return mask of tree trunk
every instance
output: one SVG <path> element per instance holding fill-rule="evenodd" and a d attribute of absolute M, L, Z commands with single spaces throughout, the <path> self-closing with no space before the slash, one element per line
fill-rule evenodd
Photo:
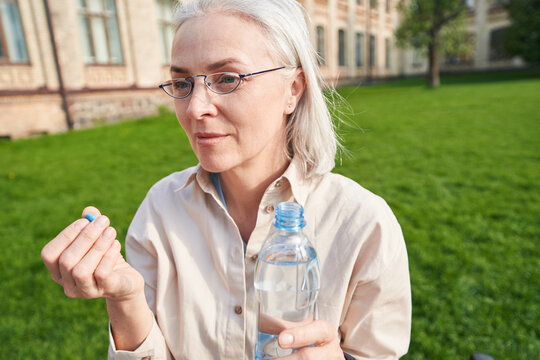
<path fill-rule="evenodd" d="M 440 83 L 439 71 L 438 52 L 438 42 L 437 35 L 432 35 L 432 38 L 428 46 L 429 70 L 428 68 L 428 88 L 435 88 L 439 87 Z"/>

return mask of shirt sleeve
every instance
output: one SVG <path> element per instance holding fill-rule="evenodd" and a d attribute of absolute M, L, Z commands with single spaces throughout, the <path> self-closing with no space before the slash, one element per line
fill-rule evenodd
<path fill-rule="evenodd" d="M 158 273 L 159 272 L 158 261 L 160 250 L 156 248 L 156 241 L 164 236 L 156 213 L 153 209 L 152 202 L 153 198 L 151 190 L 140 206 L 129 228 L 126 238 L 126 256 L 128 263 L 141 273 L 145 281 L 145 294 L 146 300 L 152 312 L 156 315 L 156 307 L 155 302 Z M 108 354 L 108 360 L 167 360 L 172 358 L 163 334 L 155 317 L 154 317 L 152 329 L 147 337 L 141 345 L 134 351 L 127 351 L 117 350 L 109 326 L 109 338 L 110 342 Z"/>
<path fill-rule="evenodd" d="M 407 352 L 410 339 L 412 305 L 407 253 L 401 229 L 397 221 L 388 206 L 384 203 L 381 211 L 377 214 L 366 235 L 361 236 L 363 241 L 352 276 L 348 304 L 340 329 L 343 351 L 355 359 L 398 359 Z"/>
<path fill-rule="evenodd" d="M 129 351 L 117 350 L 112 334 L 110 326 L 109 327 L 109 339 L 110 343 L 108 353 L 108 360 L 173 360 L 168 350 L 162 334 L 154 317 L 153 325 L 149 334 L 143 343 L 134 351 Z"/>

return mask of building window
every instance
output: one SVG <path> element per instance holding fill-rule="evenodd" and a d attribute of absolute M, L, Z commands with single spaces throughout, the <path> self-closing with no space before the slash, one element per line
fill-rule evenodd
<path fill-rule="evenodd" d="M 391 0 L 386 0 L 385 5 L 386 12 L 389 13 L 391 8 Z"/>
<path fill-rule="evenodd" d="M 370 0 L 370 7 L 372 8 L 376 8 L 377 6 L 377 0 Z"/>
<path fill-rule="evenodd" d="M 418 47 L 416 47 L 413 49 L 412 58 L 412 66 L 415 68 L 421 67 L 423 64 L 423 56 L 422 49 Z"/>
<path fill-rule="evenodd" d="M 375 41 L 376 40 L 374 35 L 370 35 L 369 42 L 369 63 L 370 67 L 374 67 L 375 65 L 376 58 L 375 57 L 376 46 Z"/>
<path fill-rule="evenodd" d="M 356 35 L 355 48 L 356 52 L 355 50 L 356 66 L 360 68 L 363 64 L 363 34 L 357 33 Z"/>
<path fill-rule="evenodd" d="M 161 53 L 161 58 L 162 64 L 166 65 L 170 64 L 171 58 L 171 50 L 174 34 L 174 28 L 172 16 L 173 14 L 173 9 L 176 1 L 171 0 L 157 0 L 157 19 L 159 30 Z"/>
<path fill-rule="evenodd" d="M 385 40 L 385 66 L 388 70 L 390 67 L 390 58 L 391 46 L 390 39 L 388 38 L 386 39 Z"/>
<path fill-rule="evenodd" d="M 356 0 L 356 4 L 361 5 L 362 4 L 362 0 Z"/>
<path fill-rule="evenodd" d="M 319 64 L 321 65 L 325 65 L 326 61 L 325 52 L 325 32 L 323 26 L 317 26 L 316 30 L 317 34 L 317 51 L 319 58 Z"/>
<path fill-rule="evenodd" d="M 345 66 L 346 64 L 346 59 L 345 38 L 345 31 L 340 29 L 338 32 L 338 43 L 339 49 L 338 47 L 339 62 L 339 66 Z"/>
<path fill-rule="evenodd" d="M 115 0 L 77 0 L 79 19 L 79 26 L 84 55 L 84 60 L 86 64 L 123 64 L 123 56 L 117 17 Z"/>
<path fill-rule="evenodd" d="M 26 44 L 24 33 L 20 16 L 18 4 L 16 0 L 0 0 L 0 63 L 28 63 L 29 59 Z"/>
<path fill-rule="evenodd" d="M 513 58 L 506 50 L 504 45 L 505 41 L 506 32 L 507 28 L 500 28 L 494 30 L 490 32 L 489 49 L 489 60 L 492 61 L 507 60 Z"/>

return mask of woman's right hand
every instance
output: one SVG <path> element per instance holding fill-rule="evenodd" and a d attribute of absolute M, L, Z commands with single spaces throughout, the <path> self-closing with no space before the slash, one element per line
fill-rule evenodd
<path fill-rule="evenodd" d="M 137 297 L 144 291 L 144 280 L 141 274 L 126 262 L 120 252 L 121 247 L 120 243 L 116 238 L 116 230 L 110 226 L 109 219 L 101 214 L 96 207 L 86 207 L 82 214 L 83 218 L 75 221 L 61 232 L 42 249 L 41 256 L 51 274 L 54 281 L 64 287 L 65 294 L 69 297 L 99 298 L 100 297 L 117 302 L 128 301 Z M 90 212 L 97 218 L 91 222 L 84 218 Z"/>

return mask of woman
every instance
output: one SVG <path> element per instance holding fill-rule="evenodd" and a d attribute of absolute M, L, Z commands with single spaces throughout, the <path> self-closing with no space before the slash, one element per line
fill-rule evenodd
<path fill-rule="evenodd" d="M 254 294 L 253 277 L 256 256 L 271 226 L 274 206 L 281 201 L 296 201 L 305 207 L 306 231 L 317 250 L 322 268 L 317 321 L 279 333 L 279 345 L 284 348 L 302 348 L 285 359 L 395 359 L 407 352 L 410 333 L 411 300 L 406 250 L 399 225 L 385 202 L 350 180 L 330 172 L 338 144 L 319 83 L 320 76 L 309 37 L 302 7 L 295 0 L 183 0 L 176 11 L 177 28 L 173 43 L 171 69 L 172 80 L 160 86 L 174 99 L 176 114 L 199 161 L 199 166 L 169 175 L 152 187 L 133 220 L 126 239 L 127 262 L 122 258 L 115 231 L 97 209 L 88 207 L 82 213 L 100 215 L 90 224 L 84 217 L 70 225 L 43 249 L 42 256 L 55 281 L 62 285 L 69 297 L 106 298 L 110 322 L 110 359 L 252 359 L 256 340 L 257 304 Z"/>

